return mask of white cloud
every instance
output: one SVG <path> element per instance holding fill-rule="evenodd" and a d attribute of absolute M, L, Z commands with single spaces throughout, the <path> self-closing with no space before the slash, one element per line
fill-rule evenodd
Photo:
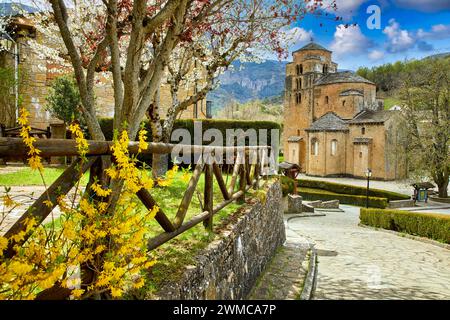
<path fill-rule="evenodd" d="M 450 1 L 446 0 L 394 0 L 394 3 L 398 6 L 407 9 L 412 9 L 420 11 L 429 12 L 434 12 L 447 9 L 450 9 Z"/>
<path fill-rule="evenodd" d="M 382 32 L 387 35 L 388 39 L 387 46 L 387 50 L 392 53 L 401 52 L 405 51 L 414 47 L 416 42 L 412 35 L 409 31 L 401 29 L 399 23 L 394 20 L 396 19 L 391 19 L 388 26 Z"/>
<path fill-rule="evenodd" d="M 384 59 L 384 52 L 379 50 L 374 50 L 370 52 L 368 56 L 370 60 L 377 61 L 382 59 L 383 57 Z"/>
<path fill-rule="evenodd" d="M 417 32 L 417 38 L 420 39 L 443 39 L 450 38 L 450 25 L 449 25 L 440 24 L 432 26 L 432 27 L 430 31 L 424 31 L 423 29 L 419 29 Z"/>
<path fill-rule="evenodd" d="M 284 33 L 283 38 L 287 43 L 292 44 L 296 44 L 308 42 L 313 36 L 314 35 L 312 30 L 308 31 L 302 28 L 298 27 L 294 27 L 286 31 L 281 31 Z"/>
<path fill-rule="evenodd" d="M 352 55 L 364 53 L 374 45 L 361 31 L 358 25 L 354 26 L 350 26 L 346 29 L 344 25 L 338 25 L 334 35 L 334 39 L 330 47 L 333 52 L 338 56 L 342 56 L 346 54 L 350 54 Z"/>

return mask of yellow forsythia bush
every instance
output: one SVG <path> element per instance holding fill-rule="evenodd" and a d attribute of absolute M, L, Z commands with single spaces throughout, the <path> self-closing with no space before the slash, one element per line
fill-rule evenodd
<path fill-rule="evenodd" d="M 144 284 L 143 272 L 156 262 L 147 251 L 148 225 L 154 218 L 159 208 L 155 207 L 151 210 L 142 210 L 134 195 L 141 188 L 151 189 L 153 181 L 145 171 L 136 169 L 136 156 L 130 157 L 128 150 L 129 138 L 125 130 L 115 140 L 111 148 L 116 163 L 105 171 L 113 183 L 115 180 L 121 195 L 114 209 L 110 210 L 109 198 L 113 190 L 97 181 L 91 184 L 90 189 L 82 192 L 78 182 L 76 189 L 77 198 L 70 201 L 64 196 L 58 196 L 57 207 L 62 213 L 58 219 L 52 218 L 51 223 L 38 225 L 35 219 L 31 218 L 26 221 L 26 230 L 13 236 L 14 241 L 19 241 L 32 231 L 31 237 L 21 247 L 15 246 L 16 254 L 11 258 L 5 257 L 4 252 L 11 240 L 0 236 L 0 299 L 33 299 L 41 292 L 56 285 L 71 289 L 72 298 L 84 298 L 104 293 L 113 298 L 118 298 L 122 296 L 124 288 L 130 287 L 141 288 Z M 28 113 L 23 108 L 19 121 L 22 127 L 21 137 L 29 149 L 29 163 L 31 168 L 42 172 L 44 168 L 39 155 L 40 151 L 34 147 L 35 138 L 29 136 Z M 78 124 L 71 124 L 69 129 L 75 137 L 80 158 L 85 162 L 88 149 L 88 144 Z M 18 204 L 8 192 L 2 197 L 3 207 L 0 219 L 0 225 Z M 81 268 L 87 268 L 94 273 L 94 281 L 87 286 L 80 288 L 80 272 Z M 148 147 L 145 130 L 141 129 L 139 136 L 139 149 L 144 150 Z M 170 184 L 170 176 L 174 176 L 175 167 L 168 175 L 166 184 Z M 48 206 L 54 205 L 47 199 Z"/>

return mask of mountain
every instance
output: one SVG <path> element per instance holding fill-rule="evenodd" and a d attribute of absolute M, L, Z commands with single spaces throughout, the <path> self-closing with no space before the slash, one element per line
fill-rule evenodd
<path fill-rule="evenodd" d="M 247 63 L 237 62 L 233 62 L 233 68 L 227 71 L 219 77 L 220 85 L 217 89 L 208 94 L 208 100 L 213 101 L 214 110 L 220 109 L 232 100 L 242 103 L 247 102 L 251 100 L 271 98 L 277 97 L 282 95 L 284 89 L 285 69 L 287 62 L 283 61 L 266 60 L 265 62 L 259 63 L 251 62 Z"/>
<path fill-rule="evenodd" d="M 450 57 L 450 52 L 445 52 L 447 53 L 442 53 L 428 56 L 424 58 L 424 60 L 429 59 L 442 59 Z"/>

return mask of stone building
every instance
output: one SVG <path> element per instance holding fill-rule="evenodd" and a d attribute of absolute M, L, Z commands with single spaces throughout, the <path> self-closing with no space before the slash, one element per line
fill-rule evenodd
<path fill-rule="evenodd" d="M 46 40 L 42 34 L 37 31 L 30 20 L 15 12 L 16 8 L 10 8 L 3 4 L 2 11 L 6 11 L 13 16 L 10 29 L 14 31 L 7 35 L 0 35 L 2 42 L 0 46 L 0 67 L 7 67 L 14 68 L 14 59 L 18 56 L 18 69 L 21 75 L 18 87 L 20 105 L 25 107 L 30 113 L 30 122 L 33 127 L 45 129 L 52 123 L 62 122 L 52 117 L 45 107 L 46 100 L 52 80 L 61 74 L 60 67 L 40 57 L 38 53 L 33 51 L 28 42 L 31 37 L 40 43 L 45 43 Z M 98 108 L 97 113 L 98 117 L 114 117 L 114 97 L 112 85 L 112 80 L 99 77 L 94 89 Z M 182 119 L 203 118 L 211 117 L 210 112 L 210 107 L 207 108 L 206 98 L 185 109 L 178 117 Z M 172 102 L 169 85 L 163 83 L 160 90 L 161 114 L 163 118 Z M 194 93 L 195 86 L 179 89 L 179 100 Z M 32 13 L 37 9 L 24 5 L 20 5 L 22 10 Z M 14 124 L 15 120 L 5 122 Z"/>
<path fill-rule="evenodd" d="M 406 171 L 402 133 L 399 124 L 401 120 L 398 112 L 384 110 L 383 102 L 376 98 L 376 85 L 370 81 L 350 71 L 338 72 L 338 65 L 332 61 L 332 51 L 312 42 L 293 53 L 293 61 L 286 66 L 284 126 L 284 135 L 283 148 L 286 161 L 300 165 L 304 173 L 315 176 L 345 176 L 364 177 L 367 169 L 371 169 L 373 178 L 387 180 L 399 179 L 405 177 Z"/>

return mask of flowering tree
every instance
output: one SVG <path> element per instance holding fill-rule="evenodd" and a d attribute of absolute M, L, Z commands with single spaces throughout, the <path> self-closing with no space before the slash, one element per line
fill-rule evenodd
<path fill-rule="evenodd" d="M 315 12 L 321 5 L 323 1 L 263 0 L 175 0 L 157 1 L 103 0 L 93 5 L 91 1 L 73 1 L 49 0 L 51 13 L 32 14 L 38 29 L 54 44 L 38 50 L 61 63 L 69 61 L 73 68 L 80 91 L 84 116 L 92 136 L 96 139 L 104 139 L 95 115 L 96 107 L 93 91 L 97 72 L 102 72 L 112 76 L 115 102 L 114 129 L 126 128 L 131 137 L 136 136 L 139 126 L 147 111 L 153 124 L 153 134 L 157 142 L 164 136 L 157 124 L 161 116 L 156 97 L 166 70 L 175 70 L 172 64 L 184 52 L 189 64 L 198 61 L 206 73 L 205 86 L 185 101 L 175 101 L 168 115 L 171 119 L 189 104 L 201 99 L 212 86 L 212 80 L 234 60 L 248 54 L 257 55 L 263 50 L 272 50 L 281 55 L 285 52 L 283 46 L 285 33 L 278 31 L 309 12 Z M 176 75 L 170 72 L 174 90 L 185 77 L 180 77 L 184 71 Z M 61 50 L 61 39 L 65 50 Z"/>

